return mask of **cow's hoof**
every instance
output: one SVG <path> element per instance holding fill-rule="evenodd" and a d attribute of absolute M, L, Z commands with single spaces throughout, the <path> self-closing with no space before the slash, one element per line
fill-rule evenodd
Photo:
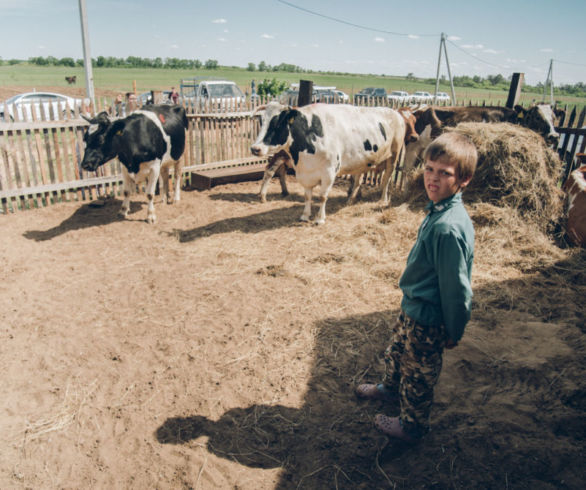
<path fill-rule="evenodd" d="M 287 191 L 282 191 L 282 197 L 286 197 L 289 196 L 289 192 Z"/>
<path fill-rule="evenodd" d="M 307 216 L 303 215 L 299 218 L 299 221 L 304 222 L 309 222 L 310 220 L 311 219 Z"/>
<path fill-rule="evenodd" d="M 325 224 L 325 219 L 321 219 L 323 220 L 316 220 L 312 223 L 314 223 L 314 225 L 319 226 Z"/>
<path fill-rule="evenodd" d="M 147 216 L 147 222 L 150 224 L 155 224 L 156 222 L 156 216 L 154 215 L 151 215 Z"/>
<path fill-rule="evenodd" d="M 118 212 L 118 216 L 123 219 L 126 219 L 128 214 L 128 210 L 121 210 Z"/>
<path fill-rule="evenodd" d="M 260 198 L 260 202 L 262 203 L 266 203 L 267 201 L 266 197 L 261 195 Z"/>

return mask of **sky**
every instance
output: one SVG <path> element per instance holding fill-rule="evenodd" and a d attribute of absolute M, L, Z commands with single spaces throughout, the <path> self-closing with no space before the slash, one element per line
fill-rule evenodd
<path fill-rule="evenodd" d="M 547 80 L 551 59 L 554 85 L 586 83 L 586 57 L 585 0 L 419 0 L 410 2 L 390 0 L 157 0 L 86 0 L 90 56 L 198 59 L 203 62 L 209 59 L 217 60 L 219 65 L 247 67 L 249 63 L 275 65 L 286 63 L 313 70 L 405 76 L 410 73 L 418 77 L 435 78 L 437 73 L 442 33 L 446 36 L 445 46 L 452 76 L 486 76 L 500 74 L 506 78 L 515 72 L 524 73 L 526 83 L 533 85 Z M 79 0 L 0 0 L 0 13 L 4 34 L 0 57 L 4 60 L 44 56 L 83 58 Z M 448 64 L 443 49 L 441 53 L 440 76 L 449 77 Z"/>

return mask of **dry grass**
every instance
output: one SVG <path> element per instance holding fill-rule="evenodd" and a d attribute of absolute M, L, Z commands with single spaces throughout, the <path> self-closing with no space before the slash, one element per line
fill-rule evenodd
<path fill-rule="evenodd" d="M 464 192 L 464 197 L 467 203 L 485 203 L 504 208 L 510 208 L 543 231 L 553 231 L 560 220 L 563 210 L 563 194 L 558 185 L 563 167 L 556 152 L 546 146 L 542 137 L 532 131 L 522 127 L 506 123 L 493 124 L 477 123 L 463 123 L 454 128 L 446 129 L 467 135 L 477 147 L 479 158 L 475 176 Z M 408 187 L 408 193 L 411 201 L 418 201 L 425 198 L 423 188 L 421 171 L 413 177 Z"/>

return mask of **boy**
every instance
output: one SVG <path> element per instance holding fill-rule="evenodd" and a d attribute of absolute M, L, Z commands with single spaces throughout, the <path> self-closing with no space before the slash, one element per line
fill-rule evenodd
<path fill-rule="evenodd" d="M 420 227 L 416 241 L 408 257 L 406 267 L 399 283 L 403 293 L 401 312 L 392 330 L 392 344 L 385 352 L 386 373 L 382 384 L 361 384 L 355 389 L 358 398 L 390 401 L 400 399 L 401 412 L 397 418 L 380 414 L 375 415 L 375 427 L 386 435 L 414 443 L 429 431 L 429 419 L 433 398 L 433 390 L 441 372 L 443 350 L 455 347 L 460 339 L 470 316 L 472 292 L 471 287 L 471 273 L 474 245 L 474 231 L 472 223 L 462 203 L 461 190 L 468 185 L 476 169 L 477 153 L 475 146 L 466 136 L 451 132 L 442 134 L 427 147 L 424 154 L 424 184 L 427 195 L 431 201 L 426 208 L 429 212 Z"/>

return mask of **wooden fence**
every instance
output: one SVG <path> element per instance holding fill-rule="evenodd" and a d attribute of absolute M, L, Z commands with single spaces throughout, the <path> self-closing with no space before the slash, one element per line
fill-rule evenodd
<path fill-rule="evenodd" d="M 20 210 L 32 209 L 64 201 L 88 201 L 104 195 L 120 195 L 122 189 L 121 164 L 115 159 L 92 173 L 81 169 L 80 165 L 83 155 L 83 134 L 88 124 L 77 111 L 73 114 L 63 114 L 60 119 L 51 115 L 52 120 L 43 120 L 33 114 L 33 121 L 0 122 L 0 213 L 16 212 Z M 220 108 L 215 108 L 216 112 L 201 112 L 193 107 L 187 107 L 189 124 L 187 135 L 183 179 L 185 184 L 189 184 L 189 172 L 199 166 L 246 164 L 264 159 L 251 157 L 249 147 L 258 135 L 259 121 L 252 116 L 255 105 L 242 104 L 232 112 L 225 112 Z M 568 112 L 566 119 L 558 130 L 562 136 L 560 154 L 566 165 L 564 175 L 566 178 L 572 169 L 578 153 L 584 153 L 586 141 L 584 125 L 585 111 L 578 113 L 575 108 Z M 107 106 L 98 101 L 97 110 Z M 394 106 L 387 101 L 380 104 Z M 403 182 L 395 176 L 394 182 Z M 259 100 L 259 104 L 267 101 Z"/>

